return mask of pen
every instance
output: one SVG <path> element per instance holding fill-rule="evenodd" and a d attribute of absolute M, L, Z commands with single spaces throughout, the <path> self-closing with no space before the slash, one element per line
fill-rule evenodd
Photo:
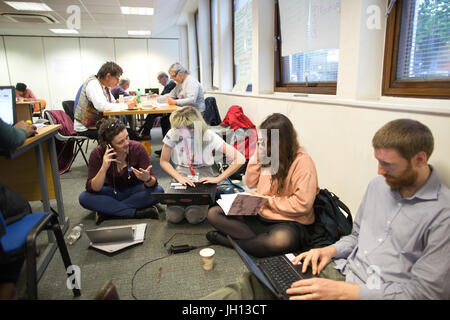
<path fill-rule="evenodd" d="M 160 266 L 159 268 L 157 280 L 157 283 L 161 282 L 160 281 L 162 271 L 162 267 Z"/>

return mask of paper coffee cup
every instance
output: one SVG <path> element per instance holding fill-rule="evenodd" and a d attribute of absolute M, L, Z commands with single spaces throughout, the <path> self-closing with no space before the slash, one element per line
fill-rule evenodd
<path fill-rule="evenodd" d="M 207 271 L 212 269 L 213 268 L 214 260 L 215 250 L 211 248 L 204 248 L 206 249 L 202 249 L 199 253 L 202 259 L 202 265 L 203 269 Z"/>

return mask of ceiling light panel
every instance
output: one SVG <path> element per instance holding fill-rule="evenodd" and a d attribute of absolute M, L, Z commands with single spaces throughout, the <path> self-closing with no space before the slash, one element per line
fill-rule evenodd
<path fill-rule="evenodd" d="M 153 15 L 154 13 L 154 8 L 144 7 L 129 7 L 121 6 L 121 10 L 122 14 L 129 15 Z"/>
<path fill-rule="evenodd" d="M 22 11 L 53 11 L 49 6 L 44 3 L 32 2 L 25 2 L 7 1 L 3 1 L 7 4 L 17 10 Z"/>

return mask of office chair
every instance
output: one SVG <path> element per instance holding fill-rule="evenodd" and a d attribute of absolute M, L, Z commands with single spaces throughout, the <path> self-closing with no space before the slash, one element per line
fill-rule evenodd
<path fill-rule="evenodd" d="M 68 271 L 72 265 L 71 261 L 58 220 L 56 213 L 52 212 L 31 213 L 26 215 L 19 220 L 8 225 L 7 226 L 1 212 L 0 211 L 0 263 L 4 264 L 13 262 L 16 259 L 25 254 L 27 278 L 27 298 L 33 300 L 37 299 L 37 285 L 39 280 L 37 272 L 37 264 L 36 237 L 44 230 L 51 230 L 54 235 L 65 266 L 68 278 L 72 276 Z M 74 287 L 73 292 L 74 296 L 81 296 L 81 290 Z"/>
<path fill-rule="evenodd" d="M 46 100 L 42 99 L 37 99 L 35 100 L 39 102 L 33 105 L 33 110 L 32 115 L 37 117 L 41 119 L 42 117 L 42 112 L 46 107 Z"/>
<path fill-rule="evenodd" d="M 66 113 L 71 119 L 74 123 L 75 104 L 76 100 L 65 100 L 67 101 L 63 101 L 62 104 L 63 108 Z M 85 152 L 87 153 L 90 139 L 88 139 L 86 144 L 86 148 Z M 79 95 L 81 91 L 81 86 L 77 94 L 77 98 L 79 98 Z"/>
<path fill-rule="evenodd" d="M 74 100 L 67 100 L 62 102 L 62 105 L 65 112 L 70 118 L 73 122 L 74 120 Z"/>
<path fill-rule="evenodd" d="M 45 113 L 46 118 L 48 119 L 50 124 L 62 124 L 63 127 L 59 129 L 59 130 L 55 137 L 58 142 L 62 143 L 62 149 L 57 142 L 58 158 L 58 165 L 60 170 L 60 174 L 70 170 L 71 166 L 79 152 L 82 155 L 87 166 L 88 166 L 88 162 L 85 154 L 82 149 L 84 143 L 90 139 L 84 136 L 79 136 L 77 132 L 73 128 L 73 123 L 67 114 L 61 110 L 46 110 Z M 62 157 L 68 146 L 72 149 L 75 144 L 75 149 L 71 151 L 73 156 L 70 163 L 68 168 L 66 162 Z"/>

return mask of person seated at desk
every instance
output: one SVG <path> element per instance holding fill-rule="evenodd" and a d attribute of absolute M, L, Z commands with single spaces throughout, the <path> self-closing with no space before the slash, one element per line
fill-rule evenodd
<path fill-rule="evenodd" d="M 74 128 L 80 135 L 88 137 L 92 139 L 98 139 L 98 132 L 95 127 L 97 122 L 104 117 L 103 115 L 103 111 L 112 109 L 116 104 L 115 100 L 110 91 L 110 88 L 116 87 L 123 72 L 120 66 L 113 62 L 107 62 L 102 65 L 97 74 L 89 77 L 82 86 L 77 106 L 75 107 L 74 122 Z M 122 106 L 125 107 L 131 108 L 136 106 L 136 102 L 133 100 L 129 100 Z"/>
<path fill-rule="evenodd" d="M 111 89 L 111 93 L 116 100 L 119 99 L 120 95 L 127 96 L 129 96 L 129 93 L 125 90 L 128 90 L 130 86 L 130 82 L 129 78 L 123 77 L 121 77 L 118 85 Z"/>
<path fill-rule="evenodd" d="M 6 123 L 0 118 L 0 144 L 1 148 L 6 149 L 14 149 L 22 145 L 25 141 L 25 139 L 33 135 L 37 134 L 37 130 L 36 126 L 29 124 L 23 120 L 18 122 L 13 126 Z"/>
<path fill-rule="evenodd" d="M 19 194 L 4 186 L 0 180 L 0 210 L 7 225 L 21 218 L 26 214 L 31 213 L 31 208 L 28 202 Z M 26 138 L 31 136 L 37 133 L 36 127 L 28 124 L 23 120 L 12 126 L 6 123 L 0 118 L 0 149 L 15 149 L 24 144 Z M 16 292 L 16 285 L 24 260 L 24 256 L 20 256 L 14 262 L 7 264 L 0 264 L 0 300 L 9 299 L 18 299 Z"/>
<path fill-rule="evenodd" d="M 446 300 L 450 299 L 450 264 L 448 259 L 450 250 L 450 189 L 441 182 L 436 169 L 428 163 L 434 148 L 433 135 L 428 127 L 417 121 L 410 119 L 399 119 L 389 122 L 376 132 L 372 140 L 374 155 L 378 162 L 378 176 L 369 183 L 355 218 L 352 233 L 329 246 L 304 252 L 294 258 L 294 264 L 303 261 L 302 272 L 311 264 L 313 273 L 319 277 L 294 282 L 286 293 L 299 300 L 324 299 L 330 300 L 339 299 L 411 300 L 415 299 Z M 220 289 L 203 299 L 255 299 L 274 299 L 274 295 L 253 276 L 247 272 L 237 283 Z"/>
<path fill-rule="evenodd" d="M 164 139 L 164 137 L 170 129 L 170 119 L 169 121 L 170 114 L 148 114 L 146 117 L 145 122 L 140 131 L 140 135 L 142 139 L 147 140 L 151 140 L 151 130 L 153 127 L 155 119 L 160 116 L 161 118 L 161 125 L 162 135 Z M 160 72 L 157 76 L 158 81 L 164 88 L 161 94 L 163 96 L 170 93 L 174 89 L 176 84 L 173 80 L 169 79 L 168 74 L 164 72 Z"/>
<path fill-rule="evenodd" d="M 184 68 L 179 62 L 172 64 L 168 71 L 170 76 L 177 84 L 173 90 L 168 94 L 165 95 L 165 100 L 169 105 L 186 106 L 191 106 L 197 109 L 201 113 L 203 113 L 205 109 L 205 104 L 203 90 L 201 85 L 195 78 L 191 76 L 189 71 Z"/>
<path fill-rule="evenodd" d="M 27 85 L 23 83 L 17 83 L 15 88 L 16 98 L 17 100 L 32 101 L 36 101 L 36 98 L 32 91 L 28 88 L 27 89 Z"/>
<path fill-rule="evenodd" d="M 245 176 L 245 182 L 249 188 L 256 188 L 256 195 L 268 198 L 266 205 L 260 209 L 257 216 L 226 216 L 220 206 L 213 206 L 208 213 L 208 221 L 219 231 L 209 231 L 206 236 L 209 241 L 215 244 L 231 246 L 226 236 L 230 235 L 245 251 L 254 256 L 260 257 L 271 256 L 310 248 L 319 241 L 325 240 L 325 230 L 322 224 L 315 220 L 313 206 L 315 198 L 319 191 L 318 180 L 315 166 L 313 161 L 304 148 L 299 145 L 296 131 L 291 122 L 285 115 L 274 113 L 266 118 L 259 127 L 262 132 L 268 134 L 260 134 L 255 153 L 248 163 Z M 279 132 L 277 137 L 274 132 Z"/>
<path fill-rule="evenodd" d="M 160 162 L 161 168 L 165 171 L 178 182 L 184 185 L 195 186 L 194 182 L 211 183 L 216 184 L 232 175 L 245 161 L 244 156 L 238 151 L 227 143 L 219 136 L 211 130 L 208 127 L 200 113 L 196 108 L 190 107 L 184 107 L 173 112 L 170 117 L 171 128 L 163 140 L 163 147 Z M 185 217 L 190 224 L 198 224 L 204 221 L 207 215 L 208 205 L 204 205 L 178 206 L 175 205 L 171 206 L 167 206 L 166 215 L 169 222 L 176 223 L 180 223 Z M 228 159 L 234 159 L 229 167 L 218 176 L 213 178 L 212 166 L 214 162 L 213 151 L 221 155 L 225 154 Z M 171 165 L 169 160 L 176 164 L 176 169 Z"/>
<path fill-rule="evenodd" d="M 158 185 L 157 179 L 154 175 L 148 154 L 143 146 L 138 142 L 130 140 L 125 125 L 115 118 L 101 119 L 97 124 L 99 135 L 99 144 L 91 153 L 89 161 L 86 189 L 79 197 L 79 202 L 82 207 L 96 212 L 96 223 L 100 224 L 107 216 L 117 216 L 125 218 L 158 218 L 157 202 L 151 194 L 155 192 L 160 193 L 164 192 L 163 188 Z"/>

